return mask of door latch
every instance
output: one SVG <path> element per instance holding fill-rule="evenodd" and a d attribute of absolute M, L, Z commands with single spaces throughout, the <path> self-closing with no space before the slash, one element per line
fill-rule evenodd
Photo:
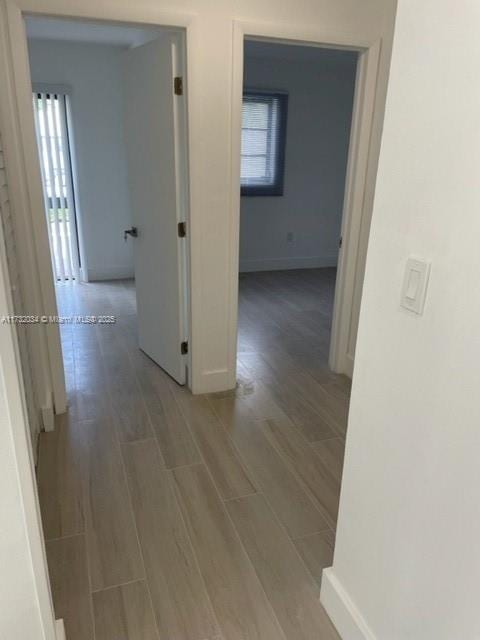
<path fill-rule="evenodd" d="M 131 237 L 138 237 L 138 232 L 137 227 L 133 226 L 129 229 L 124 230 L 124 241 L 128 241 L 127 240 L 129 234 Z"/>
<path fill-rule="evenodd" d="M 187 231 L 186 230 L 186 222 L 180 222 L 177 227 L 178 235 L 178 237 L 183 238 L 187 237 L 186 236 Z"/>

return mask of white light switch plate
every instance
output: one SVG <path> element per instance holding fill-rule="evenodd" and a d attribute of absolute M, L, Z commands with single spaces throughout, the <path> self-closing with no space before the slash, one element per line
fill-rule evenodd
<path fill-rule="evenodd" d="M 423 260 L 412 258 L 407 259 L 404 279 L 402 289 L 401 302 L 401 306 L 406 309 L 419 315 L 423 313 L 428 282 L 430 271 L 430 263 Z"/>

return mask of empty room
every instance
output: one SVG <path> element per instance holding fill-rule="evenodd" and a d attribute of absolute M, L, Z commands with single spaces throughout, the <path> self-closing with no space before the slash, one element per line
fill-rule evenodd
<path fill-rule="evenodd" d="M 352 0 L 251 1 L 163 0 L 0 0 L 0 505 L 0 637 L 11 640 L 476 640 L 479 635 L 479 474 L 478 333 L 479 209 L 478 168 L 480 91 L 478 87 L 480 8 L 470 1 Z"/>
<path fill-rule="evenodd" d="M 162 247 L 162 241 L 172 229 L 179 236 L 179 224 L 185 225 L 186 211 L 177 192 L 183 189 L 182 156 L 186 151 L 179 139 L 186 124 L 182 104 L 183 97 L 174 95 L 172 76 L 183 57 L 181 34 L 156 28 L 148 28 L 31 17 L 26 21 L 35 122 L 55 291 L 61 314 L 90 314 L 90 320 L 101 325 L 115 323 L 120 338 L 140 343 L 144 352 L 165 369 L 182 385 L 186 379 L 186 357 L 181 353 L 186 321 L 186 251 L 183 237 Z M 63 351 L 67 376 L 75 366 L 75 335 L 93 347 L 99 338 L 101 351 L 112 332 L 94 332 L 71 326 L 62 326 Z M 171 305 L 159 305 L 167 287 Z M 156 173 L 156 162 L 161 162 L 162 172 Z M 166 271 L 173 277 L 167 281 Z"/>
<path fill-rule="evenodd" d="M 277 405 L 299 428 L 306 440 L 333 464 L 339 488 L 350 390 L 350 378 L 331 372 L 329 362 L 335 291 L 342 242 L 343 216 L 358 54 L 354 51 L 247 40 L 245 44 L 240 181 L 241 187 L 239 264 L 238 369 L 247 386 L 254 381 L 273 396 Z"/>

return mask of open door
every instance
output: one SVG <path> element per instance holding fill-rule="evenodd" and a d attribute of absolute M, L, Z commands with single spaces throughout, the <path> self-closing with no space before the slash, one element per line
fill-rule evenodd
<path fill-rule="evenodd" d="M 134 243 L 139 342 L 140 348 L 181 385 L 186 382 L 186 305 L 185 301 L 186 281 L 184 226 L 178 224 L 185 222 L 184 202 L 187 187 L 185 176 L 179 175 L 184 165 L 182 142 L 185 138 L 182 131 L 184 108 L 177 102 L 185 99 L 174 78 L 182 74 L 178 67 L 182 58 L 178 34 L 166 32 L 155 40 L 127 51 L 124 60 L 125 94 L 125 126 L 132 211 L 134 226 L 124 234 Z"/>

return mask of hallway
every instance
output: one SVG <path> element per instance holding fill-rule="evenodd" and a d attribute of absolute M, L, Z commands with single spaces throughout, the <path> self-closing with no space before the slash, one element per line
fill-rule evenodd
<path fill-rule="evenodd" d="M 58 417 L 56 432 L 41 434 L 38 473 L 40 499 L 56 616 L 64 618 L 68 640 L 243 640 L 306 640 L 339 638 L 318 601 L 321 570 L 332 562 L 349 397 L 349 380 L 328 372 L 327 359 L 335 274 L 333 269 L 242 274 L 240 278 L 238 384 L 236 391 L 195 397 L 175 383 L 136 347 L 135 290 L 132 281 L 57 286 L 60 316 L 116 315 L 115 325 L 64 324 L 61 329 L 70 408 L 67 415 Z"/>

